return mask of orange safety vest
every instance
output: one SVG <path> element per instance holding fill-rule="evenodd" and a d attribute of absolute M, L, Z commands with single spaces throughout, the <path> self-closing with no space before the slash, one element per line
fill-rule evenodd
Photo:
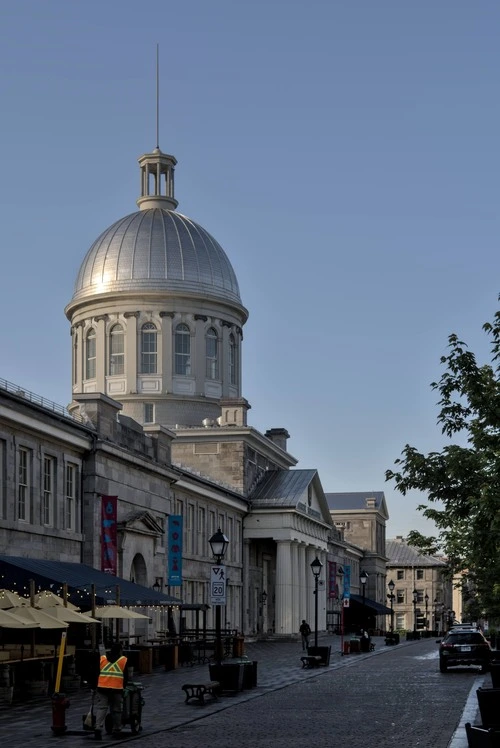
<path fill-rule="evenodd" d="M 123 678 L 125 667 L 127 662 L 127 658 L 123 656 L 119 658 L 116 662 L 109 662 L 106 656 L 104 654 L 100 659 L 100 672 L 97 685 L 98 688 L 123 689 Z"/>

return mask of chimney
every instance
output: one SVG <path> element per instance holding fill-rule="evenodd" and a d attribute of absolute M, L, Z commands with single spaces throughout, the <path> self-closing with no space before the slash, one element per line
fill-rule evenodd
<path fill-rule="evenodd" d="M 285 428 L 274 428 L 266 431 L 265 436 L 284 451 L 287 451 L 287 441 L 291 436 Z"/>

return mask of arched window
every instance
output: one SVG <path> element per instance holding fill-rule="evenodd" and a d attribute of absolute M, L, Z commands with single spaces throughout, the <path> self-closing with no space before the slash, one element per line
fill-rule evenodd
<path fill-rule="evenodd" d="M 152 374 L 157 373 L 157 329 L 153 323 L 147 323 L 142 326 L 141 333 L 141 361 L 140 372 L 146 374 Z"/>
<path fill-rule="evenodd" d="M 237 385 L 238 379 L 238 374 L 237 347 L 235 339 L 233 333 L 229 337 L 229 380 L 231 385 Z"/>
<path fill-rule="evenodd" d="M 94 328 L 90 328 L 87 333 L 85 343 L 86 379 L 95 379 L 96 375 L 96 334 Z"/>
<path fill-rule="evenodd" d="M 210 328 L 207 332 L 206 337 L 206 378 L 209 379 L 214 380 L 218 379 L 219 375 L 218 348 L 218 336 L 216 331 L 214 328 Z"/>
<path fill-rule="evenodd" d="M 189 376 L 191 372 L 190 341 L 190 332 L 189 327 L 185 324 L 179 324 L 175 331 L 175 374 L 180 375 L 185 375 Z"/>
<path fill-rule="evenodd" d="M 124 332 L 122 327 L 120 324 L 116 324 L 110 329 L 109 352 L 109 375 L 122 375 L 124 372 Z"/>

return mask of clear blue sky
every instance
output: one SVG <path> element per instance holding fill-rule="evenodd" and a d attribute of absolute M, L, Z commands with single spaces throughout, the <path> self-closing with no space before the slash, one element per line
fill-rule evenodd
<path fill-rule="evenodd" d="M 155 147 L 155 50 L 159 41 L 161 64 L 161 148 L 178 158 L 176 190 L 180 211 L 202 224 L 224 246 L 238 275 L 243 301 L 250 311 L 244 342 L 244 394 L 252 405 L 249 422 L 259 429 L 285 426 L 291 432 L 290 449 L 304 468 L 318 467 L 325 491 L 385 490 L 390 514 L 387 536 L 433 530 L 414 509 L 423 497 L 401 498 L 383 476 L 407 442 L 426 452 L 444 444 L 436 424 L 436 396 L 428 384 L 440 376 L 440 360 L 450 332 L 457 332 L 481 356 L 488 356 L 487 340 L 480 328 L 497 310 L 500 173 L 500 5 L 497 0 L 308 0 L 184 0 L 177 2 L 18 0 L 3 5 L 0 32 L 0 208 L 1 214 L 0 377 L 66 405 L 70 399 L 70 335 L 63 308 L 70 299 L 77 270 L 91 242 L 111 223 L 134 210 L 140 182 L 136 158 Z"/>

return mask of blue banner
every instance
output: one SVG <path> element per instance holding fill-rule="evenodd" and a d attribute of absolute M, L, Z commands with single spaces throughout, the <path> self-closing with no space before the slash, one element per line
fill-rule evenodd
<path fill-rule="evenodd" d="M 182 553 L 183 531 L 183 519 L 182 515 L 169 515 L 168 520 L 168 562 L 167 577 L 169 586 L 182 586 Z"/>
<path fill-rule="evenodd" d="M 351 572 L 351 565 L 344 565 L 344 591 L 343 595 L 344 599 L 350 599 Z"/>

